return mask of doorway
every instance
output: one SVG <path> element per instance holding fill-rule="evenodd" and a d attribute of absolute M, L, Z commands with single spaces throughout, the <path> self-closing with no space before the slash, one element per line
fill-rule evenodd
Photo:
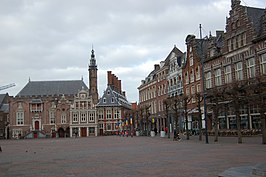
<path fill-rule="evenodd" d="M 65 137 L 65 132 L 63 128 L 62 127 L 58 129 L 58 134 L 59 138 L 61 138 Z"/>
<path fill-rule="evenodd" d="M 85 127 L 81 127 L 81 137 L 87 137 L 87 128 Z"/>
<path fill-rule="evenodd" d="M 39 121 L 35 121 L 35 130 L 39 130 Z"/>

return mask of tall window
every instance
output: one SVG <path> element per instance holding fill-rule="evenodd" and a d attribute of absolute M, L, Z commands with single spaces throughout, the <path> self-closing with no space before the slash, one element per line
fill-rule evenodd
<path fill-rule="evenodd" d="M 104 113 L 102 109 L 98 110 L 98 118 L 99 120 L 103 120 L 104 118 Z"/>
<path fill-rule="evenodd" d="M 230 52 L 232 50 L 231 47 L 231 39 L 230 39 L 227 41 L 228 45 L 228 51 Z"/>
<path fill-rule="evenodd" d="M 260 66 L 261 64 L 260 70 L 261 68 L 261 74 L 266 74 L 266 53 L 265 53 L 261 55 Z"/>
<path fill-rule="evenodd" d="M 51 124 L 55 124 L 55 111 L 53 110 L 49 112 L 50 125 Z"/>
<path fill-rule="evenodd" d="M 215 84 L 216 86 L 220 86 L 222 83 L 221 70 L 222 69 L 216 69 L 215 72 Z"/>
<path fill-rule="evenodd" d="M 201 92 L 201 84 L 197 84 L 197 88 L 196 92 L 199 93 Z"/>
<path fill-rule="evenodd" d="M 107 111 L 106 114 L 106 118 L 108 119 L 112 119 L 112 110 L 110 109 L 105 110 Z"/>
<path fill-rule="evenodd" d="M 120 117 L 120 113 L 119 109 L 115 109 L 114 112 L 114 119 L 119 119 Z"/>
<path fill-rule="evenodd" d="M 225 79 L 225 83 L 231 83 L 232 79 L 231 66 L 229 65 L 225 67 L 224 70 Z"/>
<path fill-rule="evenodd" d="M 94 122 L 94 113 L 92 112 L 90 113 L 89 114 L 89 120 L 90 122 Z"/>
<path fill-rule="evenodd" d="M 194 82 L 194 70 L 192 69 L 190 73 L 190 79 L 191 83 Z"/>
<path fill-rule="evenodd" d="M 188 86 L 186 89 L 186 95 L 189 96 L 190 94 L 190 90 Z"/>
<path fill-rule="evenodd" d="M 191 88 L 192 102 L 193 103 L 195 103 L 196 102 L 195 95 L 194 96 L 195 92 L 195 86 L 192 86 Z"/>
<path fill-rule="evenodd" d="M 81 122 L 86 122 L 86 113 L 81 113 Z"/>
<path fill-rule="evenodd" d="M 199 65 L 196 69 L 196 79 L 197 81 L 200 80 L 200 67 Z"/>
<path fill-rule="evenodd" d="M 22 111 L 18 111 L 16 114 L 16 124 L 19 125 L 24 125 L 24 112 Z"/>
<path fill-rule="evenodd" d="M 185 75 L 185 81 L 187 85 L 189 82 L 188 72 L 186 72 Z"/>
<path fill-rule="evenodd" d="M 255 77 L 255 58 L 250 58 L 252 59 L 247 60 L 247 74 L 248 78 L 252 78 Z"/>
<path fill-rule="evenodd" d="M 238 62 L 237 64 L 236 62 L 235 68 L 235 72 L 236 80 L 243 80 L 243 69 L 242 62 Z"/>
<path fill-rule="evenodd" d="M 66 117 L 66 113 L 64 111 L 61 115 L 61 123 L 63 124 L 67 123 Z"/>
<path fill-rule="evenodd" d="M 193 54 L 191 52 L 190 57 L 190 66 L 193 66 Z"/>
<path fill-rule="evenodd" d="M 211 88 L 212 87 L 211 78 L 211 72 L 210 71 L 206 73 L 205 76 L 206 83 L 204 84 L 206 84 L 206 88 Z"/>
<path fill-rule="evenodd" d="M 73 113 L 73 122 L 78 122 L 78 113 Z"/>

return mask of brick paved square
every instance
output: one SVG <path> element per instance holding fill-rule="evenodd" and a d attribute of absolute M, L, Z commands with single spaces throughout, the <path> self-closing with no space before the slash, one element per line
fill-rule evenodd
<path fill-rule="evenodd" d="M 166 138 L 154 137 L 130 137 L 108 136 L 106 137 L 75 138 L 57 139 L 43 139 L 21 140 L 4 140 L 0 141 L 3 152 L 0 153 L 0 176 L 9 177 L 13 176 L 36 177 L 51 177 L 49 176 L 61 177 L 110 176 L 178 176 L 183 177 L 194 176 L 198 177 L 215 176 L 227 169 L 231 167 L 246 166 L 252 166 L 266 161 L 266 149 L 265 145 L 260 144 L 260 137 L 256 137 L 244 138 L 244 144 L 237 144 L 237 137 L 229 138 L 220 138 L 218 143 L 214 143 L 210 137 L 210 143 L 206 144 L 197 140 L 197 137 L 193 137 L 189 140 L 183 140 L 179 142 Z"/>

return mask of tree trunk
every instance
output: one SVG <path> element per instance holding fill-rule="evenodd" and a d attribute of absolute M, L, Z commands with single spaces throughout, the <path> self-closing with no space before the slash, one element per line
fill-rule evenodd
<path fill-rule="evenodd" d="M 241 125 L 241 118 L 239 112 L 239 108 L 240 107 L 236 106 L 237 110 L 236 108 L 236 119 L 237 127 L 238 141 L 239 144 L 242 144 L 242 140 Z"/>
<path fill-rule="evenodd" d="M 265 114 L 263 112 L 259 115 L 261 115 L 261 123 L 262 137 L 262 144 L 266 144 L 266 119 L 265 121 L 266 117 Z"/>
<path fill-rule="evenodd" d="M 202 141 L 202 115 L 201 110 L 200 103 L 198 103 L 198 107 L 199 115 L 198 119 L 199 123 L 199 141 Z"/>
<path fill-rule="evenodd" d="M 215 105 L 213 110 L 214 114 L 214 123 L 215 137 L 214 142 L 218 142 L 218 102 L 216 102 L 216 105 Z"/>
<path fill-rule="evenodd" d="M 186 127 L 186 139 L 189 140 L 189 136 L 188 123 L 188 116 L 187 109 L 187 105 L 185 105 L 185 113 Z M 186 103 L 185 102 L 185 104 L 186 104 Z"/>

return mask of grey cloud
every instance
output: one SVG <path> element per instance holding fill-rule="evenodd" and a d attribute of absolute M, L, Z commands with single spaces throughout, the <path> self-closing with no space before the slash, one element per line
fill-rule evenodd
<path fill-rule="evenodd" d="M 18 85 L 11 89 L 0 92 L 7 92 L 14 96 L 27 83 L 29 76 L 33 80 L 49 80 L 80 79 L 82 74 L 86 83 L 88 75 L 87 68 L 92 45 L 95 49 L 99 75 L 99 94 L 101 95 L 106 86 L 106 70 L 112 70 L 122 81 L 122 86 L 131 101 L 138 101 L 137 88 L 141 82 L 151 70 L 154 64 L 164 59 L 176 44 L 181 50 L 185 51 L 185 38 L 187 34 L 199 35 L 198 23 L 202 23 L 205 35 L 218 29 L 224 29 L 226 17 L 230 8 L 230 1 L 226 0 L 188 0 L 144 0 L 97 0 L 93 1 L 83 0 L 11 0 L 1 0 L 0 5 L 0 49 L 1 71 L 6 74 L 0 76 L 0 86 L 14 82 Z M 264 5 L 263 0 L 245 0 L 247 4 Z"/>

